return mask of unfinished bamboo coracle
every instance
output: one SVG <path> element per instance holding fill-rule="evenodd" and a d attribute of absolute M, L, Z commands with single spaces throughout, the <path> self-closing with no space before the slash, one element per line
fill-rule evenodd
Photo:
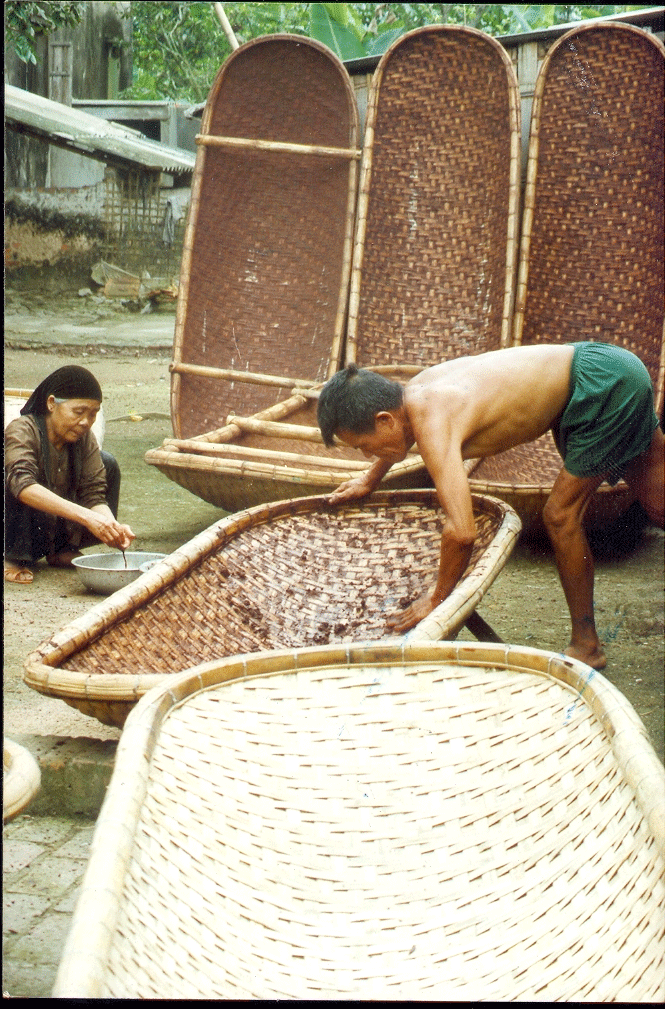
<path fill-rule="evenodd" d="M 510 60 L 500 45 L 488 36 L 470 29 L 433 25 L 402 37 L 385 54 L 373 79 L 368 106 L 345 357 L 403 380 L 448 357 L 499 347 L 508 341 L 518 232 L 517 207 L 519 176 L 519 92 Z M 307 390 L 302 371 L 298 389 L 305 398 L 285 401 L 285 408 L 261 414 L 274 425 L 240 432 L 235 424 L 196 434 L 199 444 L 193 449 L 192 437 L 171 438 L 146 455 L 146 461 L 195 494 L 228 511 L 302 494 L 324 493 L 358 472 L 358 454 L 338 446 L 332 453 L 320 446 L 304 460 L 298 426 L 315 426 L 316 389 Z M 253 358 L 246 375 L 201 364 L 173 364 L 172 373 L 181 382 L 194 376 L 280 386 L 280 374 L 261 375 Z M 429 486 L 431 481 L 418 455 L 391 469 L 382 485 L 388 488 Z M 201 140 L 211 146 L 238 146 L 226 137 Z M 257 153 L 260 147 L 245 138 L 237 144 Z M 246 59 L 263 60 L 263 51 L 247 52 Z M 460 84 L 460 65 L 466 65 L 466 86 Z M 336 335 L 330 361 L 341 350 Z M 184 427 L 174 422 L 175 434 Z"/>
<path fill-rule="evenodd" d="M 629 702 L 601 674 L 563 656 L 527 648 L 469 643 L 395 642 L 318 647 L 219 659 L 185 672 L 145 697 L 127 721 L 53 992 L 55 998 L 483 1002 L 661 1003 L 664 999 L 664 770 Z"/>
<path fill-rule="evenodd" d="M 434 584 L 439 561 L 442 514 L 434 490 L 378 492 L 360 506 L 330 507 L 321 496 L 276 502 L 228 516 L 183 546 L 124 589 L 103 600 L 32 653 L 26 661 L 24 681 L 39 692 L 59 698 L 103 722 L 121 726 L 139 697 L 162 679 L 215 656 L 387 635 L 387 620 Z M 478 535 L 470 565 L 449 597 L 418 625 L 420 637 L 435 639 L 456 636 L 504 565 L 521 527 L 509 506 L 489 498 L 475 498 L 474 509 Z"/>
<path fill-rule="evenodd" d="M 532 117 L 513 340 L 515 344 L 553 343 L 591 340 L 615 343 L 641 357 L 654 382 L 656 410 L 660 416 L 664 400 L 664 48 L 657 38 L 624 23 L 586 24 L 560 37 L 544 60 L 537 80 Z M 493 493 L 511 502 L 527 527 L 540 528 L 542 511 L 554 479 L 563 463 L 549 434 L 540 441 L 483 461 L 475 470 L 470 483 L 478 493 Z M 592 525 L 604 525 L 623 512 L 631 501 L 626 483 L 602 486 L 592 500 L 586 520 Z"/>
<path fill-rule="evenodd" d="M 221 419 L 231 411 L 250 415 L 284 398 L 299 379 L 312 384 L 324 380 L 339 366 L 350 266 L 358 149 L 358 116 L 352 86 L 344 67 L 328 49 L 309 38 L 276 35 L 253 40 L 235 50 L 223 66 L 211 89 L 202 120 L 182 262 L 175 331 L 172 377 L 172 419 L 175 436 L 189 438 L 220 427 Z"/>

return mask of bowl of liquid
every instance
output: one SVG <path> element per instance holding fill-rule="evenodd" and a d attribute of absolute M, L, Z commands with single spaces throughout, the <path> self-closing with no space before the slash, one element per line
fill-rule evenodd
<path fill-rule="evenodd" d="M 128 585 L 142 574 L 152 564 L 164 558 L 166 554 L 137 551 L 119 551 L 84 555 L 74 558 L 72 562 L 86 588 L 93 592 L 104 595 L 110 594 Z"/>

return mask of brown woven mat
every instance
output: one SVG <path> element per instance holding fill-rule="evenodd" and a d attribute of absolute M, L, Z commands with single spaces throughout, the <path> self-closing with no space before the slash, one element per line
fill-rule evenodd
<path fill-rule="evenodd" d="M 63 669 L 108 674 L 173 673 L 213 657 L 261 650 L 385 636 L 387 617 L 404 608 L 431 585 L 437 577 L 442 517 L 435 495 L 425 491 L 426 500 L 377 506 L 371 499 L 361 507 L 303 512 L 248 526 L 198 562 L 182 577 L 171 581 L 163 591 L 127 615 L 96 640 L 85 644 L 63 664 Z M 498 530 L 499 514 L 478 508 L 476 514 L 478 536 L 468 570 L 472 570 Z"/>
<path fill-rule="evenodd" d="M 639 355 L 652 375 L 658 408 L 663 396 L 664 255 L 664 47 L 655 37 L 628 25 L 611 23 L 578 27 L 558 40 L 544 61 L 537 81 L 532 120 L 514 336 L 514 343 L 549 343 L 596 340 L 617 344 Z"/>
<path fill-rule="evenodd" d="M 519 92 L 510 59 L 495 39 L 468 28 L 433 25 L 401 37 L 384 56 L 375 74 L 369 100 L 351 292 L 346 358 L 365 366 L 381 364 L 413 364 L 425 367 L 458 355 L 496 349 L 508 340 L 518 224 L 516 215 L 519 179 Z"/>
<path fill-rule="evenodd" d="M 219 427 L 229 412 L 253 413 L 286 396 L 290 379 L 324 380 L 339 362 L 348 282 L 357 169 L 354 158 L 206 144 L 199 145 L 183 256 L 174 348 L 174 362 L 286 377 L 285 387 L 263 386 L 189 374 L 173 374 L 172 419 L 176 435 L 187 437 Z M 273 36 L 251 42 L 235 51 L 218 74 L 205 109 L 201 132 L 205 138 L 226 137 L 343 149 L 357 149 L 357 110 L 351 82 L 341 63 L 328 49 L 305 37 Z"/>
<path fill-rule="evenodd" d="M 610 23 L 577 27 L 555 43 L 539 71 L 533 108 L 513 341 L 518 344 L 574 342 L 585 340 L 610 342 L 635 352 L 646 364 L 654 383 L 656 407 L 660 408 L 664 392 L 664 51 L 660 41 L 628 25 Z M 501 496 L 517 509 L 525 525 L 541 525 L 539 515 L 563 462 L 549 433 L 537 441 L 482 461 L 471 474 L 472 489 Z M 589 507 L 588 523 L 605 525 L 630 503 L 627 486 L 602 487 Z"/>

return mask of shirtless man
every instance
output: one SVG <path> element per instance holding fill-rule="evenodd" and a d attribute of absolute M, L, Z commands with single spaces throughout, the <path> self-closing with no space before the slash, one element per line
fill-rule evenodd
<path fill-rule="evenodd" d="M 462 460 L 493 455 L 552 431 L 564 463 L 544 508 L 544 520 L 553 548 L 572 623 L 572 635 L 565 653 L 595 668 L 603 669 L 607 661 L 595 627 L 593 600 L 594 566 L 582 523 L 588 501 L 605 478 L 616 483 L 622 475 L 654 524 L 664 527 L 664 437 L 653 408 L 653 391 L 649 374 L 636 356 L 608 344 L 583 343 L 574 345 L 541 345 L 511 348 L 453 360 L 425 370 L 404 385 L 352 366 L 338 373 L 321 389 L 317 417 L 325 444 L 332 446 L 334 437 L 376 460 L 366 472 L 341 484 L 328 498 L 333 504 L 360 498 L 375 490 L 392 465 L 403 458 L 415 443 L 433 480 L 445 516 L 437 585 L 388 623 L 396 632 L 406 632 L 448 596 L 468 564 L 476 534 L 472 500 Z"/>

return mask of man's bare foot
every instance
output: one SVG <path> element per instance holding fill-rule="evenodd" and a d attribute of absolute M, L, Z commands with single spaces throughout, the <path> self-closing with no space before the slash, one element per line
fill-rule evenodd
<path fill-rule="evenodd" d="M 72 560 L 77 557 L 81 556 L 81 552 L 77 550 L 64 550 L 56 554 L 49 555 L 47 558 L 47 562 L 50 566 L 58 568 L 68 568 L 72 567 Z"/>
<path fill-rule="evenodd" d="M 585 664 L 597 670 L 605 669 L 607 662 L 603 648 L 599 646 L 588 648 L 579 648 L 570 644 L 565 650 L 564 654 Z"/>
<path fill-rule="evenodd" d="M 21 584 L 29 584 L 33 582 L 33 573 L 29 568 L 6 561 L 4 563 L 4 577 L 5 581 Z"/>

